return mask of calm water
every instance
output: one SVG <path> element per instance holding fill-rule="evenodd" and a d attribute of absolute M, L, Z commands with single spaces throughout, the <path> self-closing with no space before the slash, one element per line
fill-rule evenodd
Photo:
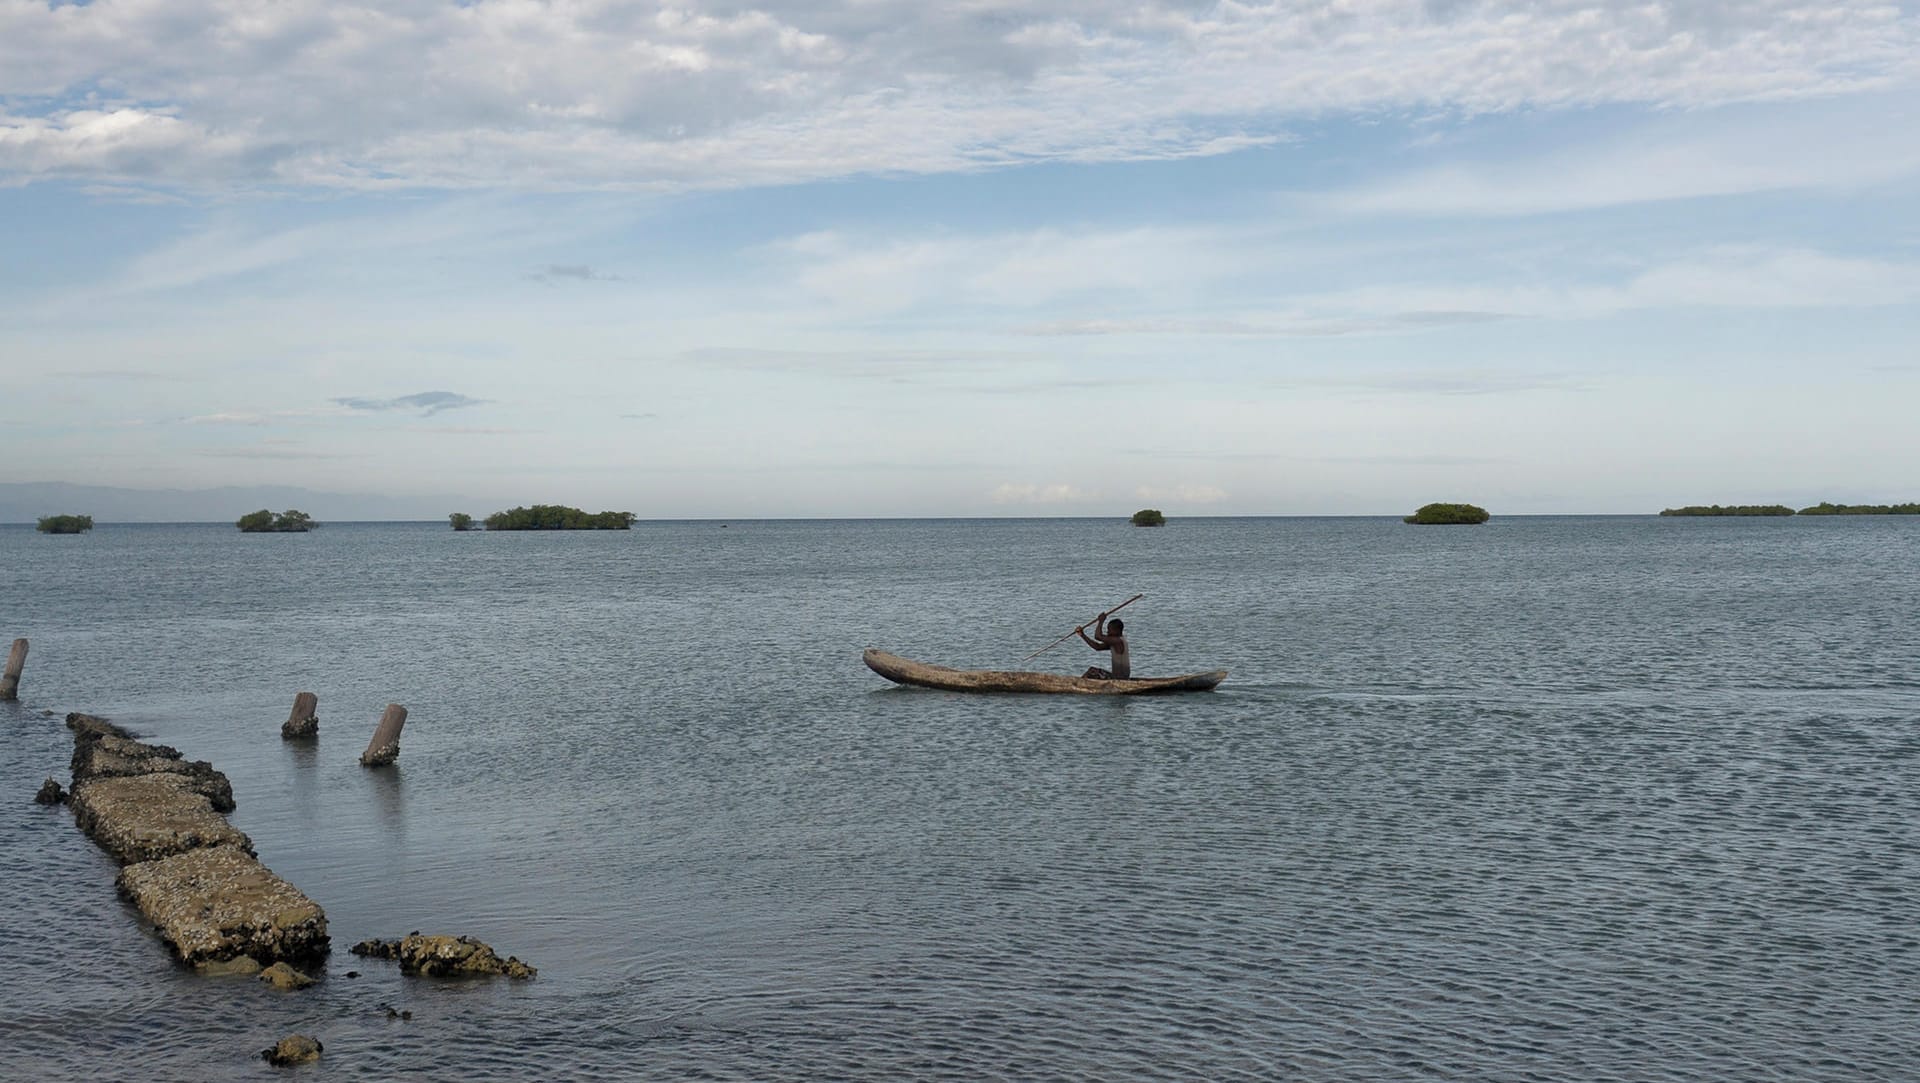
<path fill-rule="evenodd" d="M 630 533 L 460 535 L 431 524 L 334 525 L 305 536 L 243 536 L 226 526 L 106 526 L 74 539 L 0 527 L 0 641 L 32 637 L 22 701 L 0 717 L 0 1079 L 257 1079 L 256 1051 L 296 1029 L 322 1038 L 327 1058 L 301 1078 L 666 1079 L 1855 1080 L 1913 1078 L 1920 1046 L 1920 519 L 1538 519 L 1422 530 L 1385 519 L 1180 520 L 1160 531 L 1089 521 L 643 523 Z M 56 712 L 100 712 L 227 771 L 261 859 L 326 906 L 337 950 L 322 985 L 299 995 L 182 972 L 113 892 L 113 864 L 32 792 L 47 774 L 65 779 L 70 740 Z M 1149 596 L 1126 613 L 1138 673 L 1232 669 L 1219 693 L 1158 699 L 962 696 L 889 687 L 859 663 L 867 644 L 946 664 L 1002 667 L 1136 590 Z M 355 940 L 416 930 L 470 933 L 541 967 L 533 983 L 417 981 L 344 952 Z M 411 710 L 398 769 L 367 772 L 355 760 L 388 701 Z M 318 746 L 284 745 L 276 732 L 297 690 L 320 695 Z M 1076 642 L 1033 663 L 1075 673 L 1094 657 Z"/>

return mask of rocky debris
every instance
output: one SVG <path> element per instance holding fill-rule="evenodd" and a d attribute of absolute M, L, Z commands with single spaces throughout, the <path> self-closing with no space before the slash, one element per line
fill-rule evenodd
<path fill-rule="evenodd" d="M 96 778 L 77 781 L 68 799 L 80 828 L 123 864 L 147 861 L 206 847 L 231 847 L 250 855 L 254 852 L 250 839 L 214 810 L 210 799 L 185 776 L 167 772 L 132 776 Z"/>
<path fill-rule="evenodd" d="M 397 1009 L 385 1002 L 381 1002 L 376 1007 L 384 1011 L 387 1019 L 394 1020 L 410 1021 L 413 1016 L 412 1010 Z"/>
<path fill-rule="evenodd" d="M 317 904 L 262 865 L 250 853 L 232 846 L 194 848 L 178 855 L 128 865 L 118 877 L 119 888 L 150 921 L 182 962 L 192 965 L 249 956 L 262 963 L 316 959 L 330 950 L 325 913 Z"/>
<path fill-rule="evenodd" d="M 366 940 L 349 949 L 355 955 L 398 960 L 404 974 L 428 977 L 503 974 L 514 979 L 530 979 L 536 976 L 537 969 L 511 956 L 503 960 L 486 944 L 472 937 L 438 935 L 424 936 L 416 932 L 398 940 Z"/>
<path fill-rule="evenodd" d="M 261 1057 L 273 1066 L 288 1066 L 308 1063 L 319 1060 L 324 1047 L 318 1040 L 308 1036 L 295 1034 L 282 1039 L 274 1046 L 261 1052 Z"/>
<path fill-rule="evenodd" d="M 135 735 L 104 718 L 79 712 L 71 712 L 65 716 L 65 724 L 76 734 L 76 741 L 110 735 L 133 739 Z"/>
<path fill-rule="evenodd" d="M 231 959 L 217 960 L 206 960 L 195 964 L 195 968 L 201 975 L 209 977 L 255 977 L 264 974 L 264 969 L 259 961 L 247 955 L 241 955 Z"/>
<path fill-rule="evenodd" d="M 36 803 L 44 805 L 55 805 L 64 803 L 67 799 L 67 793 L 55 779 L 48 777 L 38 791 L 34 799 Z"/>
<path fill-rule="evenodd" d="M 299 990 L 315 984 L 314 979 L 293 968 L 283 961 L 266 968 L 259 974 L 259 980 L 266 982 L 281 990 Z"/>
<path fill-rule="evenodd" d="M 230 780 L 205 761 L 185 761 L 177 750 L 167 746 L 148 744 L 117 733 L 97 732 L 82 733 L 76 729 L 76 744 L 71 766 L 75 783 L 94 778 L 129 777 L 151 774 L 173 774 L 187 779 L 193 789 L 206 795 L 215 810 L 224 813 L 235 808 Z"/>

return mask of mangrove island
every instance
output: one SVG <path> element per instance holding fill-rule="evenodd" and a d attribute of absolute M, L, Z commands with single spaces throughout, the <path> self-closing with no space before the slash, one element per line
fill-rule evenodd
<path fill-rule="evenodd" d="M 1889 505 L 1843 505 L 1823 501 L 1819 504 L 1796 510 L 1784 505 L 1731 505 L 1687 506 L 1662 510 L 1658 515 L 1673 517 L 1746 516 L 1841 515 L 1920 515 L 1920 502 Z"/>
<path fill-rule="evenodd" d="M 90 531 L 94 524 L 90 515 L 55 515 L 38 518 L 36 528 L 40 533 L 55 534 L 77 534 Z"/>
<path fill-rule="evenodd" d="M 474 520 L 470 514 L 456 512 L 449 515 L 450 526 L 455 531 L 463 532 L 475 530 Z"/>
<path fill-rule="evenodd" d="M 535 505 L 531 507 L 518 507 L 489 515 L 484 523 L 488 531 L 510 530 L 628 530 L 637 517 L 634 513 L 609 511 L 591 515 L 578 508 L 555 505 Z"/>
<path fill-rule="evenodd" d="M 1697 506 L 1663 509 L 1658 515 L 1667 517 L 1773 516 L 1790 516 L 1794 514 L 1793 508 L 1782 505 L 1749 505 L 1723 506 L 1717 505 Z"/>
<path fill-rule="evenodd" d="M 1840 505 L 1822 501 L 1819 505 L 1800 509 L 1799 515 L 1920 515 L 1920 503 L 1908 503 L 1892 505 Z"/>
<path fill-rule="evenodd" d="M 1489 521 L 1490 515 L 1486 510 L 1475 505 L 1460 503 L 1431 503 L 1420 508 L 1413 514 L 1402 519 L 1405 523 L 1423 525 L 1479 525 Z"/>
<path fill-rule="evenodd" d="M 319 526 L 307 513 L 292 509 L 276 515 L 265 508 L 245 515 L 235 522 L 239 530 L 250 533 L 277 533 L 306 532 Z"/>
<path fill-rule="evenodd" d="M 1158 509 L 1143 509 L 1133 514 L 1130 521 L 1135 527 L 1155 527 L 1164 526 L 1166 521 L 1165 516 Z"/>

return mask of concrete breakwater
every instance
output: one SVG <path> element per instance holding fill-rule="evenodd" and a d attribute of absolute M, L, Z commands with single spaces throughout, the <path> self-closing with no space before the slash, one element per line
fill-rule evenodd
<path fill-rule="evenodd" d="M 323 908 L 258 862 L 251 840 L 222 815 L 235 807 L 229 780 L 205 761 L 186 761 L 176 749 L 139 741 L 133 734 L 101 718 L 74 712 L 66 717 L 75 738 L 70 801 L 79 827 L 124 866 L 116 882 L 182 962 L 204 969 L 230 969 L 245 957 L 249 966 L 318 961 L 331 949 Z"/>

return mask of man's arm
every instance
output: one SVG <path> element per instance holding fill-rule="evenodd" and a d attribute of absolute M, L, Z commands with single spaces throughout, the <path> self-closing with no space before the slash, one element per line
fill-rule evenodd
<path fill-rule="evenodd" d="M 1076 631 L 1089 647 L 1097 651 L 1107 651 L 1111 649 L 1105 630 L 1106 613 L 1100 613 L 1096 619 L 1096 625 L 1094 637 L 1090 638 L 1086 635 L 1084 627 L 1076 628 Z"/>

